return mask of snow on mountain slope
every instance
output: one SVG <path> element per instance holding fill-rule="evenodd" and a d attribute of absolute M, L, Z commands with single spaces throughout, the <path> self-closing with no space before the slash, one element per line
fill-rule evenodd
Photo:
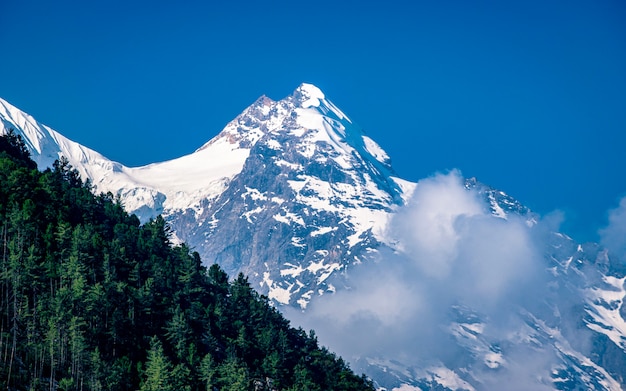
<path fill-rule="evenodd" d="M 107 159 L 97 152 L 90 149 L 68 139 L 59 133 L 38 122 L 31 116 L 14 107 L 0 98 L 0 134 L 5 134 L 9 129 L 13 129 L 22 136 L 33 158 L 40 168 L 51 167 L 53 162 L 64 155 L 80 173 L 84 179 L 98 176 L 102 172 L 111 171 L 119 169 L 120 165 Z"/>

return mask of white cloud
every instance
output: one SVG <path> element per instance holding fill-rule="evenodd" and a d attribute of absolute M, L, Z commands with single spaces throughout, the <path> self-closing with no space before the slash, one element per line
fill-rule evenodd
<path fill-rule="evenodd" d="M 396 215 L 389 229 L 389 235 L 399 242 L 399 250 L 408 255 L 425 274 L 438 278 L 446 278 L 450 272 L 451 263 L 457 256 L 457 247 L 460 237 L 455 225 L 460 218 L 478 215 L 482 213 L 482 206 L 473 192 L 469 192 L 464 188 L 459 173 L 454 171 L 448 175 L 439 174 L 434 177 L 420 181 L 412 198 L 404 209 Z"/>
<path fill-rule="evenodd" d="M 618 257 L 622 260 L 626 261 L 626 197 L 621 199 L 618 207 L 609 211 L 608 220 L 608 225 L 599 231 L 601 244 L 607 248 L 614 255 Z"/>
<path fill-rule="evenodd" d="M 311 302 L 305 314 L 287 314 L 296 323 L 316 330 L 321 342 L 348 359 L 367 356 L 387 357 L 412 365 L 422 365 L 428 362 L 450 362 L 458 358 L 459 350 L 447 330 L 451 320 L 451 307 L 455 305 L 468 306 L 490 321 L 488 332 L 497 335 L 502 332 L 497 327 L 510 328 L 515 315 L 518 308 L 531 297 L 541 297 L 546 287 L 543 259 L 530 229 L 523 219 L 510 216 L 507 221 L 491 215 L 487 204 L 475 191 L 466 189 L 459 172 L 454 171 L 445 175 L 439 174 L 419 182 L 411 200 L 391 221 L 388 234 L 397 244 L 397 252 L 383 252 L 376 262 L 361 265 L 351 270 L 347 282 L 349 289 L 339 290 L 335 295 L 326 295 Z M 491 374 L 490 382 L 497 382 L 498 374 Z"/>
<path fill-rule="evenodd" d="M 394 218 L 390 227 L 390 234 L 399 245 L 403 257 L 410 259 L 417 269 L 410 272 L 420 284 L 444 286 L 448 288 L 445 295 L 449 302 L 464 301 L 480 307 L 496 302 L 512 290 L 516 289 L 538 271 L 540 254 L 534 243 L 528 225 L 521 219 L 511 215 L 507 221 L 491 215 L 486 204 L 476 192 L 465 188 L 459 172 L 453 171 L 446 175 L 439 174 L 419 182 L 412 201 Z"/>

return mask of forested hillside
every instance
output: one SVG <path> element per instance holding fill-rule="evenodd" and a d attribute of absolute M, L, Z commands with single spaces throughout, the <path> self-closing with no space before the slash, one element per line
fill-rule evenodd
<path fill-rule="evenodd" d="M 64 159 L 43 173 L 37 170 L 20 138 L 11 133 L 0 140 L 0 388 L 12 390 L 374 390 L 370 382 L 352 373 L 344 361 L 318 345 L 314 334 L 290 327 L 289 322 L 262 296 L 256 293 L 242 274 L 231 282 L 219 266 L 204 267 L 198 255 L 185 246 L 171 246 L 165 221 L 160 217 L 144 225 L 134 216 L 128 215 L 110 194 L 95 196 Z"/>

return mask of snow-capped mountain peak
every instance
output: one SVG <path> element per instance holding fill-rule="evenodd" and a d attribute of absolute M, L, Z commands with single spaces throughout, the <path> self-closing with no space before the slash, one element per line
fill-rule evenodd
<path fill-rule="evenodd" d="M 295 90 L 292 96 L 297 103 L 297 107 L 305 109 L 310 108 L 318 108 L 323 113 L 327 115 L 330 114 L 338 119 L 344 119 L 350 121 L 348 117 L 337 107 L 331 102 L 327 100 L 324 93 L 317 87 L 311 84 L 303 83 Z"/>
<path fill-rule="evenodd" d="M 294 91 L 294 96 L 300 103 L 300 107 L 304 108 L 313 107 L 319 107 L 322 102 L 325 101 L 325 96 L 323 92 L 317 87 L 311 84 L 303 83 Z"/>

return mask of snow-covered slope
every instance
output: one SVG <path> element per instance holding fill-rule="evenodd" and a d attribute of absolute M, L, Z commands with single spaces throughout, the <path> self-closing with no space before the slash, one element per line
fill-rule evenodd
<path fill-rule="evenodd" d="M 4 134 L 11 128 L 21 135 L 38 167 L 42 168 L 51 167 L 54 161 L 64 155 L 80 173 L 84 179 L 102 176 L 106 172 L 120 170 L 122 166 L 107 159 L 97 152 L 68 139 L 59 133 L 38 122 L 31 116 L 16 108 L 0 98 L 0 134 Z"/>
<path fill-rule="evenodd" d="M 364 370 L 386 390 L 445 389 L 503 389 L 494 379 L 510 378 L 511 389 L 617 390 L 625 385 L 626 343 L 625 269 L 622 263 L 595 244 L 578 244 L 566 236 L 542 228 L 532 212 L 510 196 L 470 178 L 464 181 L 461 191 L 472 192 L 481 200 L 471 202 L 472 213 L 440 232 L 438 226 L 420 226 L 415 241 L 441 240 L 444 255 L 476 250 L 485 259 L 508 254 L 517 261 L 524 261 L 515 247 L 499 246 L 495 256 L 488 246 L 472 245 L 479 237 L 459 248 L 456 229 L 474 218 L 483 227 L 488 216 L 500 222 L 522 220 L 543 253 L 535 276 L 543 285 L 531 292 L 506 297 L 495 310 L 481 311 L 481 306 L 438 298 L 471 281 L 475 269 L 463 269 L 463 274 L 437 282 L 438 275 L 403 276 L 384 277 L 405 270 L 381 263 L 390 256 L 403 259 L 415 243 L 402 242 L 389 226 L 423 186 L 396 177 L 387 154 L 314 85 L 304 84 L 279 102 L 262 96 L 196 152 L 170 161 L 129 168 L 66 138 L 0 98 L 0 133 L 12 128 L 22 135 L 39 168 L 49 167 L 54 160 L 64 155 L 85 179 L 89 179 L 97 191 L 118 194 L 126 209 L 145 221 L 161 213 L 171 225 L 175 240 L 185 241 L 200 254 L 206 265 L 217 261 L 231 276 L 244 271 L 253 285 L 278 305 L 290 306 L 309 315 L 316 305 L 353 289 L 363 271 L 374 270 L 359 301 L 330 302 L 338 312 L 356 313 L 358 321 L 347 334 L 362 335 L 363 330 L 373 330 L 371 338 L 394 341 L 403 354 L 393 355 L 382 347 L 376 352 L 348 358 L 358 370 Z M 383 314 L 436 305 L 437 317 L 417 317 L 413 332 L 440 336 L 447 355 L 414 344 L 428 340 L 414 333 L 378 336 L 366 311 L 381 301 Z M 519 271 L 514 263 L 505 268 L 494 262 L 488 272 L 508 275 L 507 284 L 515 284 Z M 454 198 L 434 197 L 446 220 L 459 207 Z M 469 284 L 465 297 L 490 287 Z M 430 262 L 442 254 L 422 251 L 420 256 Z M 358 344 L 378 346 L 365 335 Z M 502 236 L 491 230 L 495 243 Z M 383 286 L 393 280 L 399 286 Z M 489 286 L 491 279 L 479 279 Z"/>

